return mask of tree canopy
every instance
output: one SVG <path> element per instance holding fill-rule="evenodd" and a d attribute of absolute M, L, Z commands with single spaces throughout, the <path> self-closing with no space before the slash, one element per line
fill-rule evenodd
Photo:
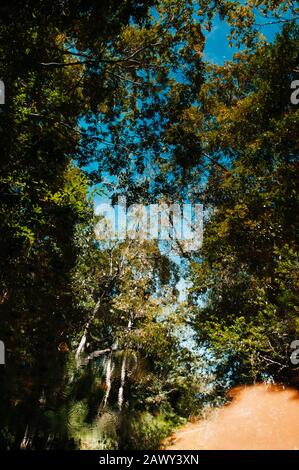
<path fill-rule="evenodd" d="M 221 401 L 221 393 L 229 384 L 269 379 L 291 384 L 298 379 L 298 370 L 289 362 L 290 344 L 298 334 L 298 105 L 291 102 L 291 83 L 298 79 L 298 8 L 293 1 L 121 0 L 9 0 L 0 4 L 0 78 L 5 85 L 5 103 L 0 110 L 1 157 L 0 162 L 0 339 L 5 343 L 6 365 L 0 365 L 0 449 L 114 449 L 157 448 L 174 427 L 200 412 L 206 403 Z M 185 253 L 183 243 L 169 250 L 158 241 L 138 238 L 119 240 L 97 238 L 95 227 L 104 223 L 103 217 L 95 215 L 94 197 L 108 194 L 113 201 L 125 195 L 128 203 L 202 203 L 205 209 L 203 248 Z M 218 65 L 209 61 L 204 48 L 217 23 L 228 26 L 229 41 L 236 50 L 233 59 Z M 274 41 L 268 41 L 263 27 L 280 26 Z M 191 286 L 183 301 L 177 284 L 181 278 Z"/>

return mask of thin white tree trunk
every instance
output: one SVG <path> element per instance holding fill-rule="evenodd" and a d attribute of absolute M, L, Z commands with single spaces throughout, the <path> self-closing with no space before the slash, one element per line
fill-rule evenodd
<path fill-rule="evenodd" d="M 82 337 L 79 344 L 75 354 L 77 365 L 81 365 L 79 360 L 80 356 L 84 351 L 87 339 L 87 336 L 90 326 L 96 315 L 100 306 L 102 298 L 103 298 L 107 291 L 107 287 L 102 294 L 100 298 L 96 304 L 91 316 L 85 326 Z M 118 267 L 118 269 L 112 277 L 113 270 L 113 263 L 112 254 L 111 252 L 110 265 L 110 275 L 112 276 L 109 285 L 113 284 L 114 280 L 120 275 L 125 259 L 125 254 L 128 252 L 133 241 L 131 240 L 125 251 L 123 255 L 122 260 Z"/>
<path fill-rule="evenodd" d="M 80 356 L 84 351 L 85 346 L 86 344 L 88 331 L 91 324 L 99 308 L 101 301 L 100 299 L 96 304 L 92 314 L 87 323 L 84 329 L 84 331 L 81 339 L 75 354 L 75 358 L 77 362 L 78 365 Z"/>
<path fill-rule="evenodd" d="M 121 380 L 118 395 L 118 407 L 121 412 L 123 404 L 124 398 L 124 389 L 126 377 L 126 364 L 127 360 L 126 351 L 123 356 L 121 370 L 121 376 L 120 378 Z"/>
<path fill-rule="evenodd" d="M 120 385 L 118 395 L 118 407 L 120 411 L 122 410 L 124 398 L 124 389 L 126 378 L 126 377 L 127 355 L 125 349 L 124 351 L 121 368 Z M 132 326 L 132 321 L 133 320 L 129 319 L 127 328 L 129 332 L 130 331 Z"/>
<path fill-rule="evenodd" d="M 21 442 L 20 447 L 21 450 L 26 450 L 30 444 L 31 447 L 32 441 L 30 434 L 29 425 L 26 426 L 26 427 L 24 436 Z"/>
<path fill-rule="evenodd" d="M 27 446 L 28 439 L 28 435 L 29 427 L 28 424 L 26 427 L 24 436 L 20 444 L 20 448 L 21 450 L 25 450 Z"/>
<path fill-rule="evenodd" d="M 105 395 L 103 401 L 103 407 L 104 409 L 107 405 L 107 404 L 110 394 L 112 382 L 112 375 L 114 367 L 114 365 L 112 359 L 113 352 L 111 351 L 107 360 L 106 371 L 106 388 Z"/>

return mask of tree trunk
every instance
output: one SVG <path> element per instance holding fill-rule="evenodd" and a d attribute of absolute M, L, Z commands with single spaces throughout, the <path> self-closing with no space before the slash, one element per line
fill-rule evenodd
<path fill-rule="evenodd" d="M 112 380 L 112 374 L 114 369 L 114 365 L 112 359 L 113 352 L 111 351 L 107 360 L 106 373 L 106 389 L 104 398 L 103 403 L 103 407 L 104 409 L 107 405 L 108 400 L 110 395 Z"/>
<path fill-rule="evenodd" d="M 124 352 L 121 369 L 121 378 L 120 376 L 121 381 L 118 394 L 118 407 L 121 412 L 123 404 L 124 396 L 124 388 L 126 377 L 126 363 L 127 359 L 126 352 Z"/>
<path fill-rule="evenodd" d="M 75 358 L 77 362 L 78 365 L 79 363 L 79 359 L 80 355 L 84 352 L 84 349 L 86 344 L 87 336 L 89 329 L 90 326 L 99 308 L 101 301 L 100 299 L 96 304 L 91 316 L 86 324 L 83 334 L 75 354 Z"/>

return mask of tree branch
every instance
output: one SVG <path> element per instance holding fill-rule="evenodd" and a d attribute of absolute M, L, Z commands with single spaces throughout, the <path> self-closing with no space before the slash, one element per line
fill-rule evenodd
<path fill-rule="evenodd" d="M 254 26 L 258 26 L 261 27 L 271 25 L 283 23 L 289 22 L 298 21 L 299 17 L 298 15 L 297 17 L 290 19 L 286 19 L 276 20 L 265 23 L 254 23 Z"/>

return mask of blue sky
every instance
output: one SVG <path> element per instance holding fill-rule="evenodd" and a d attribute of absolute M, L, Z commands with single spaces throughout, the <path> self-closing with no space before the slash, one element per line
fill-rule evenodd
<path fill-rule="evenodd" d="M 220 20 L 218 15 L 214 20 L 211 32 L 206 34 L 206 42 L 204 54 L 205 59 L 216 64 L 221 65 L 227 60 L 231 60 L 234 53 L 238 50 L 234 47 L 230 47 L 227 38 L 229 32 L 229 28 L 226 22 Z M 266 25 L 260 27 L 260 31 L 266 38 L 271 43 L 281 28 L 281 23 L 276 24 Z M 260 24 L 264 24 L 270 21 L 259 15 L 257 15 L 257 22 Z"/>
<path fill-rule="evenodd" d="M 206 42 L 204 52 L 204 58 L 207 62 L 211 62 L 216 64 L 221 65 L 226 61 L 233 59 L 233 54 L 237 51 L 237 47 L 230 47 L 228 40 L 229 28 L 226 22 L 220 20 L 219 16 L 216 16 L 213 22 L 212 30 L 206 34 Z M 280 30 L 282 25 L 279 22 L 278 24 L 266 25 L 260 28 L 261 33 L 262 32 L 269 42 L 273 41 L 274 37 Z M 95 195 L 94 199 L 95 205 L 105 202 L 109 200 L 108 194 L 104 195 Z M 110 183 L 111 187 L 116 182 L 116 178 L 108 174 L 105 174 L 105 179 L 106 183 Z M 263 24 L 270 21 L 261 16 L 257 15 L 257 23 Z M 92 165 L 89 166 L 92 170 Z"/>
<path fill-rule="evenodd" d="M 204 53 L 204 59 L 208 62 L 210 62 L 221 65 L 226 61 L 233 59 L 233 54 L 238 50 L 234 47 L 230 47 L 228 40 L 229 28 L 227 24 L 218 17 L 215 17 L 212 28 L 210 32 L 206 34 L 206 43 Z M 281 24 L 277 24 L 261 26 L 260 30 L 270 43 L 271 43 L 281 28 Z M 180 301 L 185 300 L 188 287 L 188 283 L 182 276 L 177 286 L 180 293 Z M 97 195 L 94 197 L 95 207 L 102 203 L 109 203 L 108 195 Z M 110 183 L 112 186 L 115 181 L 112 177 L 107 174 L 105 177 L 106 182 Z M 262 17 L 257 16 L 257 22 L 263 24 L 269 21 Z M 177 262 L 180 264 L 179 257 L 175 257 Z"/>

